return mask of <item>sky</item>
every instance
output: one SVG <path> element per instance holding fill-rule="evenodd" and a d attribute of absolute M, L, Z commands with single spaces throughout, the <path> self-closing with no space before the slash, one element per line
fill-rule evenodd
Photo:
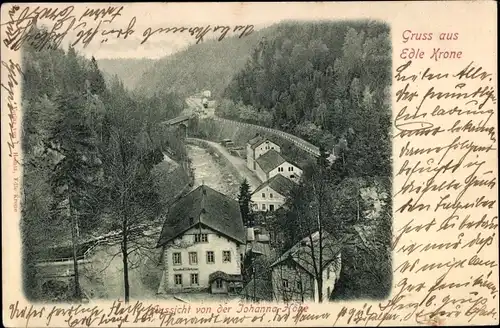
<path fill-rule="evenodd" d="M 118 10 L 122 5 L 116 4 L 112 5 L 100 4 L 94 8 L 114 8 L 113 13 L 121 13 L 112 19 L 111 24 L 105 21 L 112 18 L 111 14 L 96 19 L 86 16 L 73 26 L 81 25 L 68 33 L 61 45 L 65 48 L 79 38 L 78 33 L 83 33 L 98 25 L 99 21 L 103 21 L 96 35 L 90 43 L 84 47 L 79 43 L 75 47 L 78 51 L 88 57 L 92 55 L 97 59 L 116 58 L 160 58 L 184 49 L 190 45 L 196 43 L 196 38 L 190 35 L 188 31 L 181 33 L 165 33 L 158 32 L 150 36 L 147 41 L 141 44 L 147 34 L 159 29 L 187 27 L 211 28 L 203 39 L 218 38 L 221 34 L 222 29 L 217 32 L 212 31 L 217 25 L 228 26 L 232 29 L 237 25 L 246 26 L 253 25 L 254 31 L 270 25 L 276 21 L 272 19 L 255 19 L 259 15 L 244 13 L 237 9 L 246 5 L 235 3 L 223 7 L 220 3 L 205 4 L 192 3 L 187 5 L 176 3 L 152 3 L 148 4 L 133 3 L 124 5 L 124 9 Z M 102 31 L 115 29 L 125 31 L 134 18 L 133 32 L 125 37 L 105 37 L 101 35 Z M 90 6 L 82 6 L 75 4 L 71 14 L 79 19 Z M 54 23 L 43 19 L 40 24 L 52 27 Z M 240 33 L 227 32 L 226 37 Z M 66 7 L 54 7 L 61 11 Z M 107 42 L 100 42 L 106 38 Z"/>
<path fill-rule="evenodd" d="M 39 8 L 34 4 L 22 5 L 18 14 L 28 6 L 30 12 L 51 10 L 52 16 L 63 17 L 65 13 L 76 19 L 76 23 L 64 38 L 62 45 L 65 47 L 76 40 L 85 33 L 92 33 L 94 28 L 102 21 L 94 38 L 85 48 L 80 45 L 74 46 L 78 51 L 87 56 L 92 55 L 98 59 L 113 58 L 159 58 L 183 49 L 196 42 L 195 38 L 187 33 L 159 33 L 151 36 L 145 43 L 141 44 L 148 31 L 154 31 L 160 28 L 179 27 L 203 27 L 210 26 L 212 30 L 218 25 L 231 27 L 231 29 L 238 25 L 245 26 L 254 25 L 254 31 L 285 20 L 299 20 L 308 21 L 345 19 L 374 18 L 378 19 L 387 16 L 387 12 L 379 5 L 380 13 L 373 17 L 374 8 L 369 5 L 353 6 L 348 3 L 264 3 L 217 3 L 130 3 L 124 4 L 114 3 L 107 3 L 40 4 Z M 132 20 L 134 21 L 133 32 L 126 37 L 116 38 L 101 35 L 104 30 L 121 29 L 125 31 Z M 220 32 L 207 32 L 205 39 L 218 37 Z M 9 21 L 8 13 L 5 9 L 2 13 L 2 21 Z M 48 21 L 49 25 L 53 26 L 55 21 Z M 41 20 L 40 25 L 48 22 Z"/>

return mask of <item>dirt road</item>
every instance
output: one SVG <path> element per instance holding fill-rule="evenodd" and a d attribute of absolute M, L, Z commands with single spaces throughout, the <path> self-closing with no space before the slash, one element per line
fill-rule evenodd
<path fill-rule="evenodd" d="M 242 177 L 246 178 L 252 190 L 254 190 L 263 183 L 259 178 L 258 178 L 256 174 L 249 169 L 248 168 L 244 159 L 231 155 L 227 149 L 220 144 L 215 142 L 205 140 L 206 143 L 215 148 L 222 154 L 223 154 L 226 159 L 236 168 Z"/>

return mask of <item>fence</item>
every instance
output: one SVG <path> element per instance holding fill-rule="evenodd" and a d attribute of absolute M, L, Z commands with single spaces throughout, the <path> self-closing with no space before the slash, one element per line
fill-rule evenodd
<path fill-rule="evenodd" d="M 253 124 L 234 121 L 222 118 L 216 116 L 212 119 L 219 121 L 238 126 L 245 127 L 251 127 L 262 130 L 280 137 L 291 142 L 301 149 L 314 156 L 318 157 L 320 154 L 319 148 L 304 140 L 288 133 L 278 130 Z"/>

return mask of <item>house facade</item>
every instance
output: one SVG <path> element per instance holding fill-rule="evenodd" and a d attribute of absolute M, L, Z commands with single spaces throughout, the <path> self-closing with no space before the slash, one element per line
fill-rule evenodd
<path fill-rule="evenodd" d="M 306 301 L 319 302 L 319 286 L 316 272 L 319 270 L 319 235 L 318 232 L 306 237 L 287 251 L 276 261 L 271 265 L 272 271 L 272 280 L 273 294 L 276 301 L 284 302 L 295 301 L 301 302 Z M 324 239 L 322 262 L 323 269 L 321 274 L 322 278 L 322 290 L 323 300 L 327 302 L 335 287 L 335 285 L 340 276 L 341 266 L 341 242 L 334 240 L 330 235 L 325 233 L 323 237 Z M 315 250 L 315 256 L 312 255 L 312 249 Z M 314 241 L 311 248 L 311 238 Z"/>
<path fill-rule="evenodd" d="M 168 214 L 157 247 L 162 247 L 162 255 L 163 273 L 158 292 L 179 292 L 193 290 L 203 290 L 210 291 L 212 282 L 210 275 L 216 272 L 222 272 L 225 279 L 236 283 L 241 281 L 241 264 L 244 254 L 246 238 L 238 203 L 224 195 L 206 186 L 200 186 L 173 205 Z"/>
<path fill-rule="evenodd" d="M 255 211 L 274 211 L 280 208 L 286 201 L 289 193 L 296 185 L 293 181 L 280 174 L 278 174 L 263 183 L 252 193 L 251 198 L 253 209 Z"/>
<path fill-rule="evenodd" d="M 274 150 L 278 152 L 282 152 L 280 146 L 273 142 L 268 139 L 258 135 L 256 137 L 250 140 L 247 144 L 246 153 L 247 151 L 247 167 L 254 172 L 257 168 L 255 160 L 270 150 Z"/>
<path fill-rule="evenodd" d="M 268 150 L 267 152 L 255 160 L 256 167 L 255 171 L 258 177 L 264 182 L 279 174 L 293 181 L 298 183 L 303 172 L 302 169 L 291 161 L 286 159 L 283 155 L 278 152 L 274 150 Z"/>

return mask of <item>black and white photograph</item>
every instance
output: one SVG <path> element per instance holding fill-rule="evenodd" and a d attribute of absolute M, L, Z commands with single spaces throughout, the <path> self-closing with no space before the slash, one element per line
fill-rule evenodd
<path fill-rule="evenodd" d="M 317 303 L 388 299 L 393 283 L 392 252 L 392 116 L 391 99 L 392 49 L 390 23 L 361 17 L 356 20 L 268 20 L 266 24 L 219 27 L 213 22 L 208 33 L 198 38 L 192 22 L 172 34 L 153 26 L 137 31 L 109 52 L 98 52 L 101 40 L 85 45 L 87 34 L 61 40 L 47 37 L 52 33 L 42 20 L 32 19 L 18 43 L 22 72 L 19 76 L 22 105 L 21 143 L 22 155 L 22 180 L 20 196 L 23 290 L 28 301 L 42 303 L 63 303 L 108 301 L 165 300 L 177 303 L 238 301 L 242 303 L 280 302 Z"/>

